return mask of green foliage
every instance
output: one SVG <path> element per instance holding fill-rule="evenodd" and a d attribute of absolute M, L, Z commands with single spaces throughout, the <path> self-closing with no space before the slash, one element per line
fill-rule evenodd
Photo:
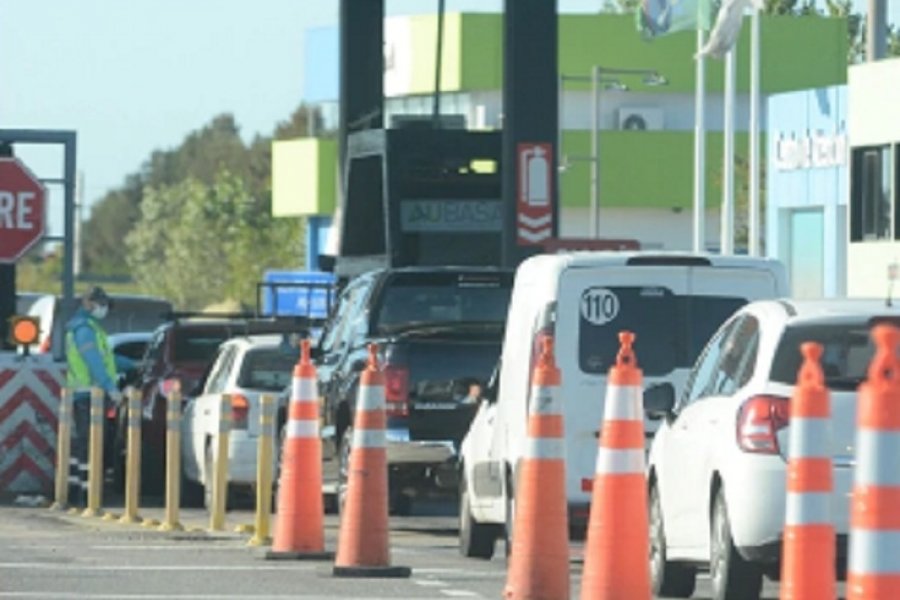
<path fill-rule="evenodd" d="M 141 215 L 135 227 L 126 238 L 127 262 L 141 290 L 166 297 L 182 308 L 199 309 L 216 301 L 231 299 L 251 306 L 255 304 L 256 285 L 267 268 L 295 268 L 302 262 L 302 238 L 300 222 L 296 219 L 274 219 L 267 204 L 254 198 L 244 179 L 222 169 L 209 184 L 192 176 L 177 184 L 147 189 L 141 205 Z"/>
<path fill-rule="evenodd" d="M 188 134 L 177 148 L 154 151 L 138 171 L 128 176 L 122 186 L 109 192 L 93 206 L 89 220 L 84 224 L 82 253 L 84 269 L 88 273 L 106 276 L 127 276 L 130 272 L 123 249 L 123 239 L 134 227 L 142 213 L 141 205 L 146 197 L 154 191 L 176 186 L 184 181 L 191 180 L 212 187 L 223 170 L 241 181 L 255 211 L 268 211 L 271 203 L 271 136 L 257 136 L 248 143 L 242 141 L 239 128 L 231 114 L 215 116 L 207 125 Z M 322 131 L 321 116 L 312 108 L 302 105 L 288 119 L 276 125 L 273 137 L 279 139 L 307 135 L 312 131 Z"/>

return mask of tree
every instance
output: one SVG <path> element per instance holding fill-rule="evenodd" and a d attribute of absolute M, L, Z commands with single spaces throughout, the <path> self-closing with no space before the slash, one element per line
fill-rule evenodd
<path fill-rule="evenodd" d="M 178 184 L 147 189 L 141 205 L 141 216 L 134 229 L 126 238 L 127 262 L 141 289 L 167 297 L 181 308 L 199 309 L 213 302 L 230 299 L 251 305 L 255 304 L 256 285 L 267 268 L 296 268 L 302 261 L 302 236 L 298 219 L 273 219 L 269 207 L 259 210 L 243 179 L 223 169 L 209 185 L 196 178 L 189 178 Z"/>
<path fill-rule="evenodd" d="M 256 136 L 247 144 L 241 139 L 239 127 L 231 114 L 220 114 L 200 128 L 189 133 L 176 148 L 154 150 L 136 173 L 129 175 L 122 186 L 109 192 L 93 206 L 89 220 L 84 224 L 83 253 L 85 271 L 105 275 L 129 275 L 122 249 L 122 241 L 138 221 L 147 188 L 162 190 L 192 179 L 208 186 L 212 186 L 223 169 L 242 182 L 255 211 L 268 211 L 271 204 L 271 140 L 310 135 L 312 131 L 320 134 L 324 129 L 322 116 L 316 108 L 301 104 L 289 117 L 275 126 L 273 136 Z"/>

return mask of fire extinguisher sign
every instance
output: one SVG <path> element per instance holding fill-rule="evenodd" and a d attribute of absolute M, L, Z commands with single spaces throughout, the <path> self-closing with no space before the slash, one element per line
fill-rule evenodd
<path fill-rule="evenodd" d="M 552 236 L 553 226 L 552 185 L 553 187 L 552 145 L 548 143 L 519 143 L 517 154 L 518 158 L 517 227 L 517 239 L 519 245 L 539 245 Z"/>

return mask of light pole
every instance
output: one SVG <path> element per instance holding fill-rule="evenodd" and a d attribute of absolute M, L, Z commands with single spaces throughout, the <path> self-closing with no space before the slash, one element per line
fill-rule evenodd
<path fill-rule="evenodd" d="M 650 86 L 667 85 L 667 80 L 654 69 L 638 69 L 612 68 L 596 65 L 592 68 L 590 76 L 560 76 L 560 111 L 562 111 L 563 88 L 566 81 L 589 82 L 591 86 L 591 152 L 590 157 L 586 158 L 591 164 L 590 191 L 590 221 L 589 225 L 590 237 L 595 239 L 599 237 L 599 202 L 600 188 L 599 173 L 600 169 L 599 118 L 599 109 L 601 85 L 605 84 L 607 89 L 623 91 L 630 89 L 617 78 L 621 76 L 642 76 L 644 84 Z M 562 119 L 560 115 L 559 133 L 559 146 L 561 150 L 562 134 Z M 574 160 L 586 159 L 583 157 L 574 157 Z"/>

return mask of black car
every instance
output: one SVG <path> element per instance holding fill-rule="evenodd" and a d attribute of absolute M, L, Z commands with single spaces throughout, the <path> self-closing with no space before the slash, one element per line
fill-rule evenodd
<path fill-rule="evenodd" d="M 323 468 L 326 485 L 333 488 L 339 507 L 345 491 L 359 376 L 366 364 L 368 344 L 377 343 L 385 382 L 390 499 L 391 509 L 396 515 L 408 512 L 413 497 L 424 492 L 455 491 L 457 479 L 456 462 L 458 447 L 467 431 L 483 387 L 499 357 L 513 279 L 513 270 L 475 267 L 412 267 L 380 270 L 358 276 L 346 285 L 313 351 L 323 403 Z"/>

